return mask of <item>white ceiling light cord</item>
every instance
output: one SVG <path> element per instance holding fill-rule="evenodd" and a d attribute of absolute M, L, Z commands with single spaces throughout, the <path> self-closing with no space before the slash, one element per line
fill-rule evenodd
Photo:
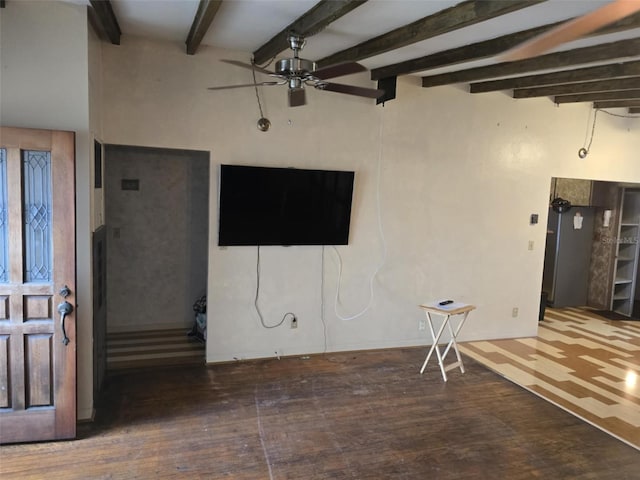
<path fill-rule="evenodd" d="M 342 259 L 339 252 L 334 245 L 332 250 L 336 253 L 338 260 L 338 277 L 334 302 L 334 310 L 335 314 L 340 320 L 347 321 L 355 319 L 363 315 L 369 310 L 373 303 L 374 297 L 374 281 L 377 275 L 386 262 L 387 252 L 387 248 L 382 223 L 380 193 L 381 169 L 383 150 L 383 137 L 384 115 L 382 112 L 380 116 L 379 139 L 379 147 L 377 163 L 376 196 L 376 202 L 378 229 L 383 251 L 380 262 L 370 278 L 369 285 L 370 289 L 368 305 L 358 313 L 350 316 L 343 316 L 338 312 L 337 307 L 339 300 L 339 296 L 342 272 Z M 384 112 L 384 106 L 382 111 Z"/>

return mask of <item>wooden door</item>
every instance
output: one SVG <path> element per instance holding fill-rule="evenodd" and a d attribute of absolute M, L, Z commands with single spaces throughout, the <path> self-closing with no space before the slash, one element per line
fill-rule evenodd
<path fill-rule="evenodd" d="M 76 340 L 75 315 L 75 152 L 73 132 L 0 128 L 0 443 L 5 443 L 74 438 L 76 429 Z M 74 308 L 62 321 L 59 308 Z M 60 291 L 65 285 L 69 289 L 66 297 Z"/>

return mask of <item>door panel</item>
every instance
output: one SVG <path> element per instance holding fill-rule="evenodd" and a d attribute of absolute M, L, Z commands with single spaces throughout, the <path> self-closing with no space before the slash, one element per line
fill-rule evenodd
<path fill-rule="evenodd" d="M 75 311 L 64 317 L 64 328 L 70 341 L 65 343 L 62 323 L 57 306 L 66 300 L 75 307 L 75 184 L 74 133 L 68 132 L 7 128 L 0 128 L 0 443 L 74 438 L 76 419 L 76 356 Z M 71 293 L 65 298 L 60 292 L 66 284 Z"/>

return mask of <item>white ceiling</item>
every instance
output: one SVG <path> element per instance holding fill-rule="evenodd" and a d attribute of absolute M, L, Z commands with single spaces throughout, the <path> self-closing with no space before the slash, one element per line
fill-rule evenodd
<path fill-rule="evenodd" d="M 549 0 L 543 3 L 379 55 L 361 61 L 367 68 L 375 68 L 541 25 L 567 19 L 593 10 L 609 2 L 609 0 Z M 455 0 L 370 0 L 331 24 L 323 31 L 308 39 L 302 56 L 312 60 L 319 59 L 459 3 Z M 318 0 L 225 0 L 222 5 L 201 44 L 247 52 L 247 62 L 251 57 L 251 53 L 315 5 Z M 199 0 L 110 0 L 123 34 L 148 37 L 184 44 L 199 4 Z M 639 28 L 621 33 L 590 38 L 566 44 L 559 49 L 573 48 L 640 36 Z M 487 59 L 465 64 L 464 68 L 496 63 L 495 59 Z M 461 69 L 460 64 L 428 72 L 432 74 Z"/>

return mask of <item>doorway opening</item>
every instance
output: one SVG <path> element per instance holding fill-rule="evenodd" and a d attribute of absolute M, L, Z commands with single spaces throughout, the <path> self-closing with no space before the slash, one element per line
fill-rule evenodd
<path fill-rule="evenodd" d="M 206 299 L 208 262 L 209 184 L 209 152 L 113 145 L 105 145 L 105 203 L 107 292 L 107 370 L 111 372 L 124 369 L 192 363 L 200 364 L 205 362 L 205 344 L 191 334 L 195 325 L 194 303 Z"/>
<path fill-rule="evenodd" d="M 640 185 L 631 183 L 561 178 L 553 178 L 551 182 L 550 205 L 556 198 L 570 202 L 570 208 L 550 208 L 548 219 L 542 297 L 550 307 L 568 307 L 589 308 L 610 319 L 640 319 L 640 254 L 639 250 L 640 226 Z"/>

